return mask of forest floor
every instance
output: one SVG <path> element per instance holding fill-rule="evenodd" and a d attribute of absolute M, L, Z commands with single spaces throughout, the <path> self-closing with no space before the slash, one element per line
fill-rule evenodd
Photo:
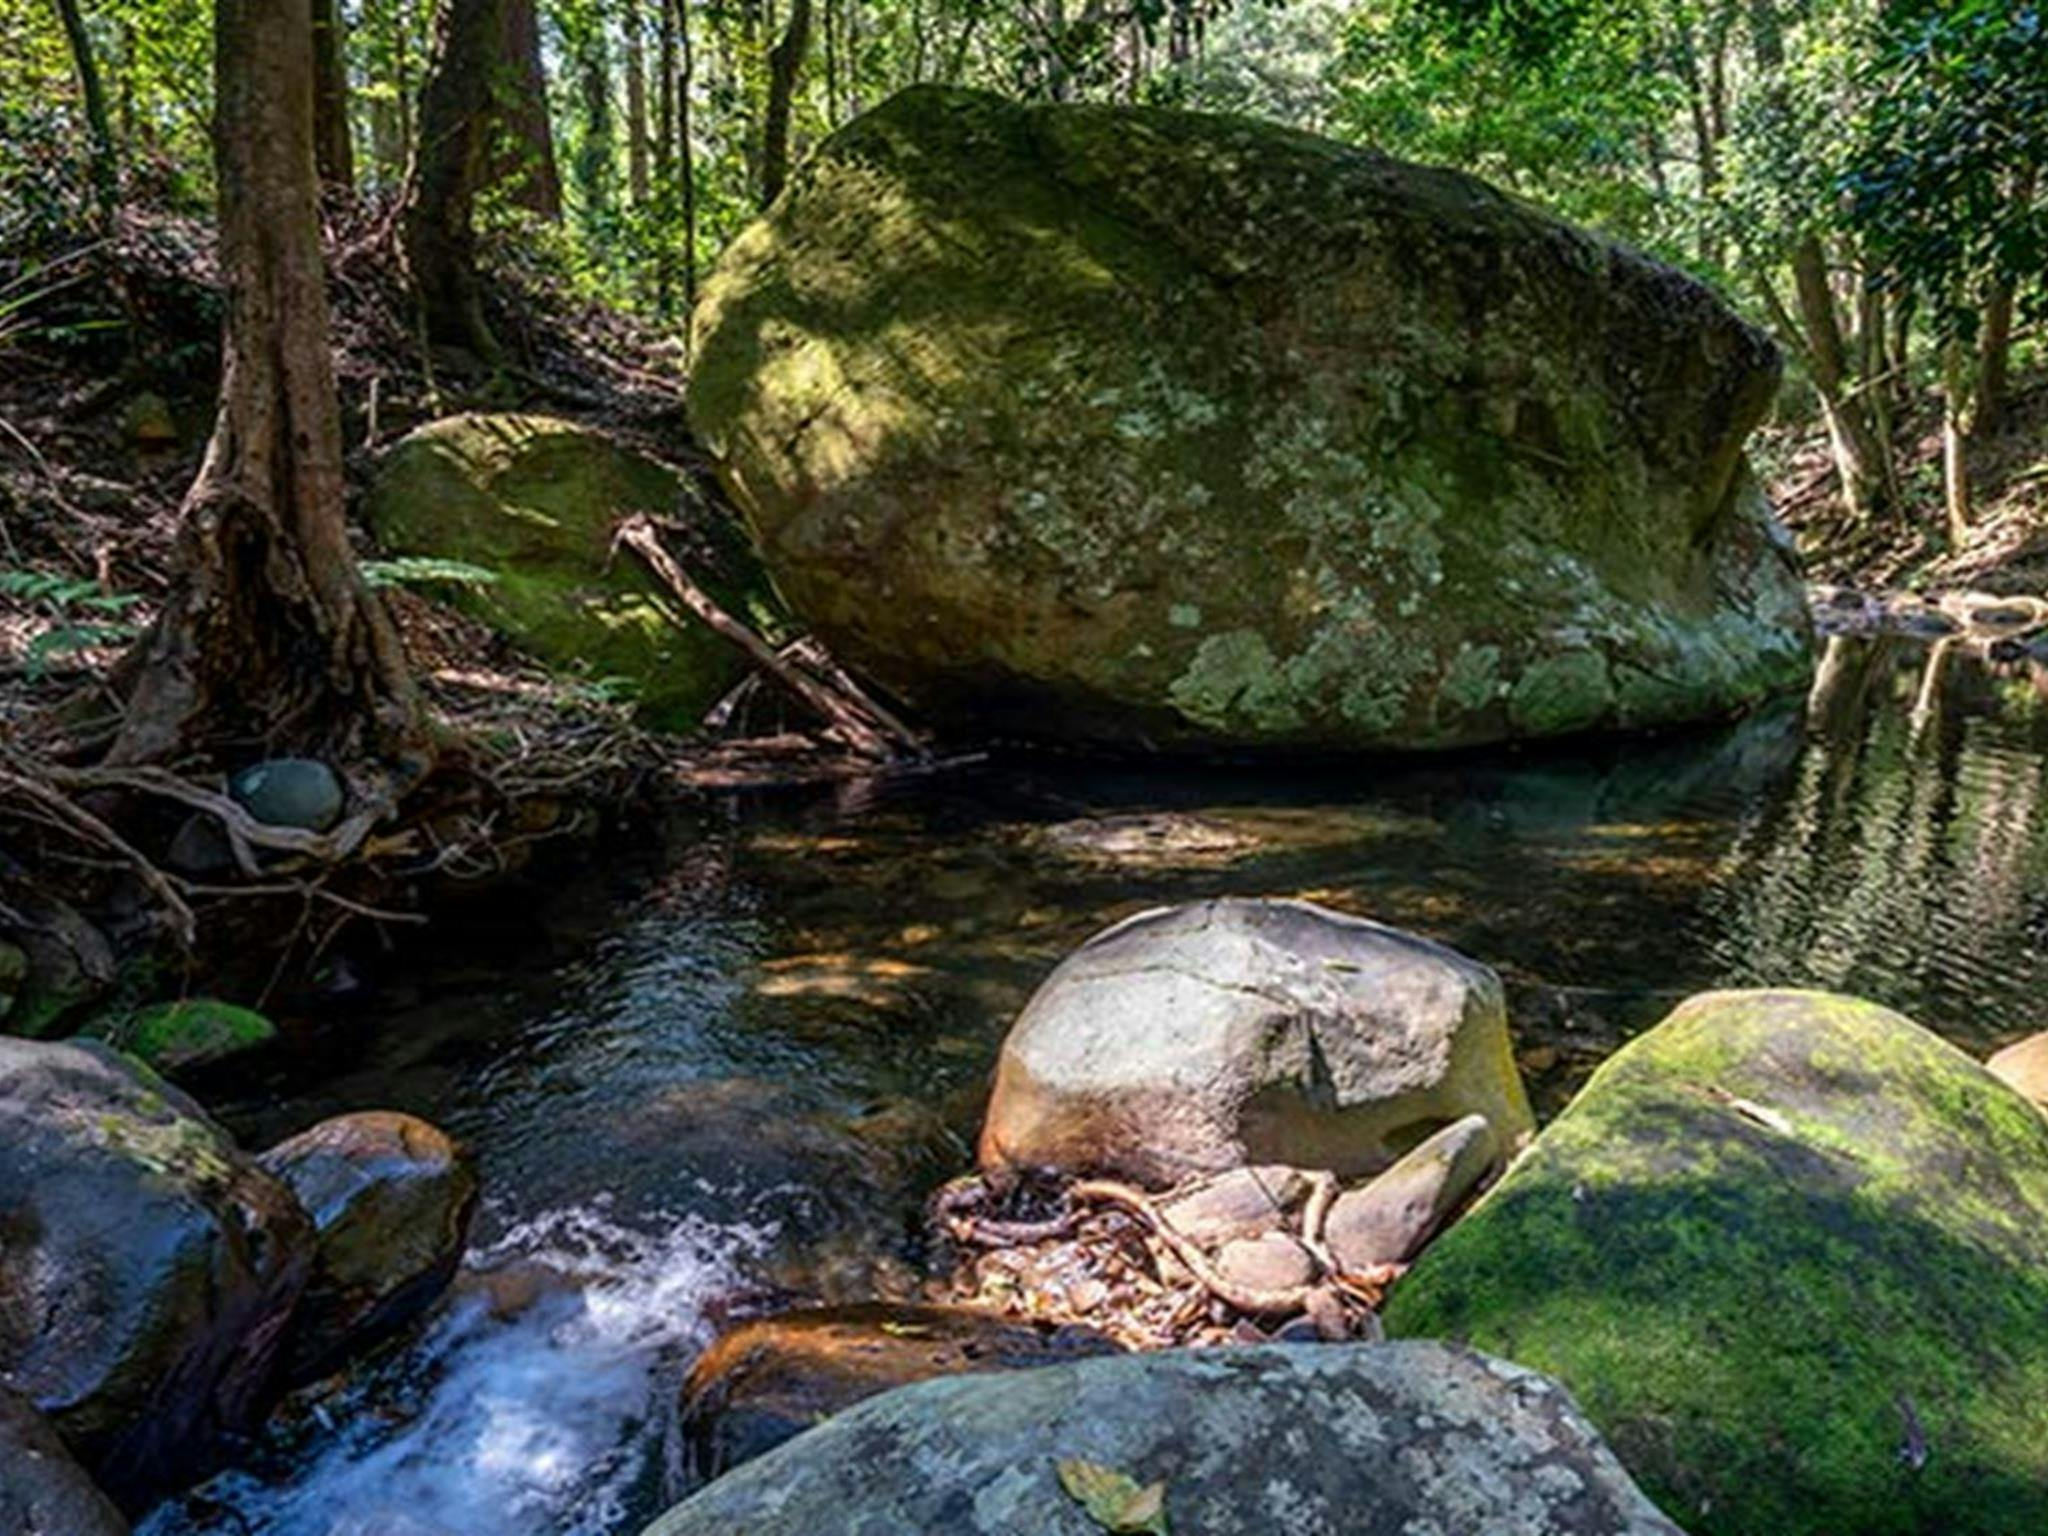
<path fill-rule="evenodd" d="M 62 589 L 30 602 L 0 586 L 0 725 L 103 669 L 167 589 L 178 507 L 204 453 L 217 383 L 219 305 L 210 229 L 204 222 L 131 213 L 116 238 L 37 278 L 53 294 L 8 316 L 8 270 L 0 275 L 0 578 L 32 572 Z M 685 364 L 679 345 L 652 326 L 576 296 L 511 249 L 498 251 L 492 317 L 520 364 L 490 378 L 429 361 L 410 328 L 388 209 L 354 205 L 329 230 L 338 370 L 350 484 L 360 490 L 381 450 L 420 422 L 465 409 L 536 410 L 599 426 L 691 475 L 714 507 L 725 503 L 683 420 Z M 2048 592 L 2048 376 L 2017 389 L 2001 428 L 1973 445 L 1979 511 L 1971 541 L 1950 551 L 1941 527 L 1938 420 L 1915 419 L 1904 460 L 1908 514 L 1865 525 L 1846 517 L 1819 424 L 1776 426 L 1760 436 L 1757 458 L 1773 500 L 1799 540 L 1813 579 L 1867 587 Z M 436 708 L 500 741 L 583 740 L 620 771 L 657 772 L 664 754 L 636 740 L 619 705 L 558 684 L 483 627 L 424 593 L 397 587 L 388 593 Z M 748 772 L 699 759 L 700 776 Z"/>

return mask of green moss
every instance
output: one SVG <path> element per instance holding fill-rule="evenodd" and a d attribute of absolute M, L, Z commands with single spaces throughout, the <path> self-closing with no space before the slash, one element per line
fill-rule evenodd
<path fill-rule="evenodd" d="M 1970 1060 L 1906 1019 L 1865 1002 L 1813 993 L 1729 993 L 1696 998 L 1610 1059 L 1511 1174 L 1398 1286 L 1385 1316 L 1393 1336 L 1454 1336 L 1559 1377 L 1653 1496 L 1697 1533 L 2035 1532 L 2048 1524 L 2048 1246 L 2048 1119 Z M 1927 1444 L 1924 1466 L 1901 1458 L 1909 1409 Z"/>
<path fill-rule="evenodd" d="M 617 522 L 637 512 L 677 519 L 694 505 L 677 473 L 587 428 L 542 416 L 468 415 L 431 423 L 395 445 L 379 468 L 366 508 L 379 537 L 394 553 L 458 560 L 493 571 L 496 581 L 448 596 L 547 664 L 590 681 L 614 681 L 632 691 L 647 724 L 687 732 L 746 671 L 735 649 L 670 598 L 630 552 L 614 552 L 611 535 Z M 775 635 L 784 621 L 743 537 L 700 515 L 691 531 L 699 552 L 692 574 L 727 610 Z"/>
<path fill-rule="evenodd" d="M 792 603 L 839 654 L 928 711 L 1130 743 L 1427 747 L 1718 715 L 1800 681 L 1806 664 L 1804 602 L 1739 461 L 1742 441 L 1770 399 L 1777 361 L 1765 341 L 1689 280 L 1460 177 L 1241 119 L 1094 106 L 1024 107 L 972 92 L 917 88 L 826 140 L 773 210 L 722 257 L 693 319 L 696 365 L 688 409 Z"/>
<path fill-rule="evenodd" d="M 109 1017 L 83 1031 L 86 1035 L 104 1040 L 156 1070 L 170 1072 L 216 1061 L 267 1044 L 276 1038 L 276 1026 L 260 1012 L 213 999 L 193 998 L 152 1004 L 121 1016 Z"/>

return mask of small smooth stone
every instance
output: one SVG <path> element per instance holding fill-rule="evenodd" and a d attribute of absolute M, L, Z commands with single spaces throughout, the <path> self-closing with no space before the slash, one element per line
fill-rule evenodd
<path fill-rule="evenodd" d="M 1239 1239 L 1225 1244 L 1217 1258 L 1218 1271 L 1235 1284 L 1258 1290 L 1285 1290 L 1307 1285 L 1315 1278 L 1316 1262 L 1299 1241 L 1280 1232 L 1269 1232 L 1255 1238 Z"/>
<path fill-rule="evenodd" d="M 229 784 L 230 796 L 256 819 L 269 825 L 294 827 L 319 833 L 331 829 L 341 818 L 346 798 L 339 777 L 325 763 L 306 758 L 282 758 L 256 763 L 235 774 Z"/>
<path fill-rule="evenodd" d="M 1493 1163 L 1494 1141 L 1486 1117 L 1472 1114 L 1438 1131 L 1369 1183 L 1345 1192 L 1333 1203 L 1322 1234 L 1327 1248 L 1347 1271 L 1363 1271 L 1377 1265 L 1406 1262 L 1423 1246 L 1443 1220 L 1479 1182 Z"/>
<path fill-rule="evenodd" d="M 1287 1208 L 1305 1196 L 1309 1182 L 1301 1171 L 1283 1164 L 1240 1167 L 1219 1175 L 1188 1194 L 1163 1205 L 1161 1217 L 1189 1240 L 1207 1248 L 1270 1230 L 1286 1221 Z"/>
<path fill-rule="evenodd" d="M 1985 1062 L 1987 1070 L 2036 1103 L 2048 1109 L 2048 1031 L 2042 1031 L 2001 1049 Z"/>

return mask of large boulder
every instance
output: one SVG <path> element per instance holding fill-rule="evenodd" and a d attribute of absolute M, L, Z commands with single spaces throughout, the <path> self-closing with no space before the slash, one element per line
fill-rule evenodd
<path fill-rule="evenodd" d="M 1433 1532 L 1514 1532 L 1521 1536 L 1680 1536 L 1634 1485 L 1560 1389 L 1535 1373 L 1452 1346 L 1408 1344 L 1171 1351 L 1077 1362 L 1036 1371 L 927 1381 L 866 1401 L 713 1484 L 651 1526 L 646 1536 L 814 1536 L 880 1536 L 941 1531 L 964 1536 L 1100 1536 L 1105 1529 L 1183 1531 L 1208 1536 L 1377 1536 Z M 1163 1524 L 1118 1523 L 1154 1484 L 1163 1484 Z M 1092 1515 L 1073 1493 L 1095 1467 L 1107 1506 Z"/>
<path fill-rule="evenodd" d="M 1899 1015 L 1867 1002 L 1812 992 L 1734 992 L 1695 997 L 1611 1058 L 1490 1194 L 1432 1247 L 1394 1291 L 1384 1322 L 1393 1335 L 1455 1337 L 1546 1371 L 1567 1387 L 1653 1497 L 1697 1534 L 1820 1536 L 1824 1533 L 2015 1533 L 2048 1530 L 2048 1117 L 1958 1051 Z"/>
<path fill-rule="evenodd" d="M 129 1526 L 116 1506 L 94 1485 L 41 1414 L 16 1394 L 0 1387 L 0 1536 L 128 1536 Z"/>
<path fill-rule="evenodd" d="M 40 1043 L 0 1038 L 0 1379 L 35 1404 L 109 1493 L 131 1506 L 203 1469 L 222 1434 L 248 1429 L 265 1405 L 284 1325 L 307 1277 L 311 1226 L 290 1192 L 251 1161 L 185 1096 L 100 1044 Z"/>
<path fill-rule="evenodd" d="M 729 613 L 774 632 L 779 622 L 774 598 L 741 532 L 698 508 L 677 471 L 631 451 L 600 431 L 545 416 L 470 414 L 436 421 L 409 434 L 386 453 L 367 497 L 366 513 L 385 548 L 399 555 L 460 562 L 491 573 L 489 583 L 451 585 L 449 596 L 541 660 L 596 680 L 621 679 L 632 688 L 647 723 L 684 732 L 695 727 L 712 704 L 746 674 L 736 648 L 686 612 L 629 552 L 612 553 L 615 523 L 636 512 L 690 520 L 690 573 Z"/>
<path fill-rule="evenodd" d="M 720 1476 L 858 1402 L 911 1382 L 971 1372 L 1031 1368 L 1118 1350 L 1116 1344 L 1089 1329 L 1050 1327 L 966 1308 L 872 1302 L 792 1311 L 744 1323 L 722 1335 L 695 1363 L 683 1386 L 680 1425 L 686 1471 L 697 1480 Z"/>
<path fill-rule="evenodd" d="M 840 657 L 932 713 L 1022 734 L 1133 747 L 1346 749 L 1436 747 L 1715 717 L 1805 682 L 1810 664 L 1805 597 L 1741 448 L 1773 397 L 1780 364 L 1771 344 L 1691 278 L 1459 175 L 1238 118 L 1106 106 L 1023 106 L 973 92 L 926 87 L 905 92 L 825 141 L 769 213 L 729 246 L 697 309 L 690 418 L 748 516 L 781 591 Z"/>
<path fill-rule="evenodd" d="M 1156 1187 L 1247 1163 L 1273 1162 L 1352 1175 L 1380 1170 L 1447 1123 L 1480 1113 L 1491 1127 L 1491 1162 L 1533 1130 L 1533 1119 L 1511 1050 L 1500 981 L 1487 967 L 1427 940 L 1297 900 L 1226 899 L 1143 913 L 1096 935 L 1061 964 L 1034 995 L 1005 1038 L 979 1147 L 984 1169 L 1033 1168 L 1121 1175 Z"/>
<path fill-rule="evenodd" d="M 316 1377 L 353 1354 L 402 1328 L 439 1298 L 457 1272 L 477 1203 L 478 1181 L 471 1156 L 437 1127 L 408 1114 L 367 1110 L 327 1119 L 262 1154 L 261 1164 L 291 1190 L 315 1224 L 314 1261 L 309 1282 L 291 1320 L 286 1373 L 295 1381 Z"/>

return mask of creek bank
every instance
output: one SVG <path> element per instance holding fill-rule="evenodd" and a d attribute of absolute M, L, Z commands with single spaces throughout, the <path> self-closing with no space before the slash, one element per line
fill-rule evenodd
<path fill-rule="evenodd" d="M 690 419 L 751 526 L 779 589 L 841 661 L 909 700 L 931 723 L 1127 750 L 1426 749 L 1723 717 L 1808 681 L 1808 622 L 1793 557 L 1742 457 L 1780 372 L 1774 347 L 1693 279 L 1464 177 L 1240 118 L 1106 106 L 1021 106 L 971 91 L 910 89 L 825 140 L 773 208 L 726 249 L 695 313 Z"/>
<path fill-rule="evenodd" d="M 2014 1532 L 2048 1525 L 2048 1353 L 2038 1322 L 2048 1311 L 2048 1116 L 1981 1066 L 1905 1017 L 1864 1001 L 1812 992 L 1742 992 L 1699 995 L 1612 1057 L 1471 1213 L 1433 1243 L 1392 1293 L 1384 1323 L 1394 1337 L 1458 1337 L 1546 1372 L 1565 1385 L 1659 1504 L 1697 1533 Z"/>
<path fill-rule="evenodd" d="M 1099 1536 L 1107 1529 L 1189 1531 L 1208 1536 L 1336 1536 L 1363 1531 L 1510 1531 L 1547 1536 L 1679 1536 L 1608 1451 L 1562 1389 L 1539 1374 L 1446 1344 L 1410 1344 L 1169 1352 L 1087 1360 L 1030 1371 L 933 1379 L 869 1399 L 703 1489 L 649 1527 L 646 1536 L 811 1536 L 826 1531 L 862 1536 L 925 1532 Z M 1141 1507 L 1158 1511 L 1149 1523 L 1132 1518 Z"/>
<path fill-rule="evenodd" d="M 253 1429 L 275 1400 L 295 1323 L 310 1297 L 317 1313 L 335 1249 L 333 1212 L 310 1216 L 288 1183 L 239 1148 L 185 1095 L 103 1044 L 33 1042 L 0 1037 L 0 1224 L 10 1236 L 0 1247 L 0 1378 L 42 1417 L 100 1488 L 131 1512 L 216 1466 L 226 1442 Z M 365 1203 L 378 1217 L 356 1216 L 355 1235 L 381 1253 L 401 1250 L 401 1233 L 370 1241 L 375 1219 L 411 1220 L 406 1202 L 379 1199 L 390 1170 L 360 1170 Z M 287 1178 L 308 1166 L 302 1148 L 277 1160 Z"/>

